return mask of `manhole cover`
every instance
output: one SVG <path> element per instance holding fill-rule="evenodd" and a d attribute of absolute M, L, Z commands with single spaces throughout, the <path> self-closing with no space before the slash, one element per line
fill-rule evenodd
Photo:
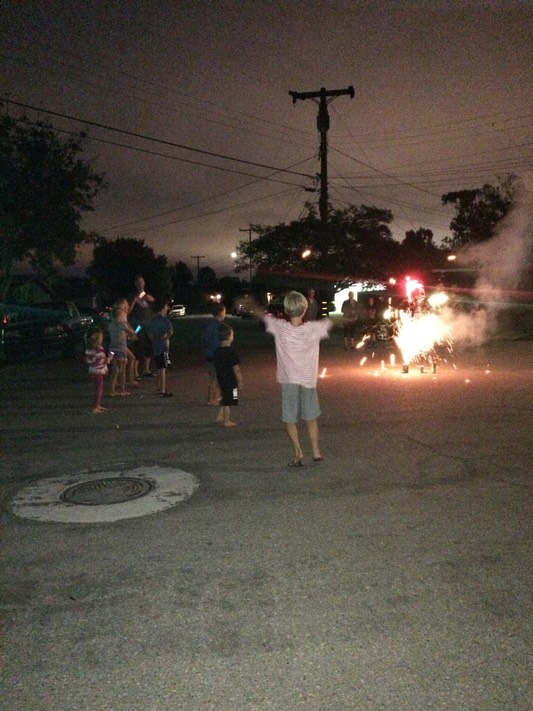
<path fill-rule="evenodd" d="M 12 505 L 15 515 L 40 521 L 53 521 L 63 523 L 103 523 L 152 514 L 167 509 L 187 500 L 199 486 L 199 481 L 195 476 L 180 469 L 155 466 L 143 466 L 119 471 L 108 470 L 95 472 L 82 472 L 38 481 L 20 491 L 13 499 Z"/>
<path fill-rule="evenodd" d="M 126 477 L 102 478 L 78 484 L 68 488 L 60 494 L 60 499 L 68 503 L 87 506 L 104 505 L 123 503 L 144 496 L 152 490 L 153 484 L 145 479 Z"/>

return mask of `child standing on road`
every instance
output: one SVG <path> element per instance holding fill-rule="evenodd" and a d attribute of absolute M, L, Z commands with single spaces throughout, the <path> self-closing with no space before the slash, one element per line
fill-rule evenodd
<path fill-rule="evenodd" d="M 214 355 L 220 344 L 220 339 L 218 333 L 218 325 L 223 322 L 226 316 L 226 307 L 220 303 L 216 303 L 213 307 L 212 313 L 213 317 L 209 321 L 205 330 L 205 338 L 206 348 L 205 353 L 209 380 L 208 384 L 207 405 L 216 406 L 220 405 L 220 389 L 218 385 L 214 363 Z"/>
<path fill-rule="evenodd" d="M 156 313 L 146 326 L 147 331 L 152 343 L 154 360 L 157 370 L 157 377 L 158 393 L 163 397 L 172 397 L 173 394 L 167 390 L 166 381 L 166 370 L 169 364 L 169 356 L 170 338 L 173 333 L 173 327 L 171 322 L 167 316 L 169 308 L 168 302 L 163 300 L 156 300 L 154 303 L 154 309 Z"/>
<path fill-rule="evenodd" d="M 227 427 L 232 427 L 237 424 L 231 420 L 231 407 L 238 405 L 238 391 L 242 386 L 242 381 L 238 356 L 232 345 L 234 337 L 233 329 L 227 323 L 221 322 L 218 326 L 218 336 L 221 344 L 214 353 L 213 362 L 219 387 L 221 392 L 220 408 L 216 421 Z"/>
<path fill-rule="evenodd" d="M 299 441 L 298 424 L 300 417 L 306 421 L 311 444 L 313 461 L 317 462 L 323 459 L 319 447 L 318 418 L 321 413 L 318 400 L 317 389 L 319 350 L 320 340 L 327 338 L 332 325 L 331 319 L 326 318 L 315 321 L 302 321 L 307 308 L 307 300 L 303 294 L 293 291 L 286 295 L 283 303 L 289 322 L 265 314 L 264 319 L 266 331 L 274 336 L 277 360 L 277 378 L 282 390 L 282 418 L 294 451 L 294 458 L 287 466 L 292 467 L 303 467 L 303 452 Z"/>
<path fill-rule="evenodd" d="M 94 329 L 88 335 L 88 342 L 85 354 L 85 361 L 88 366 L 90 376 L 93 382 L 94 389 L 93 394 L 93 403 L 92 414 L 98 414 L 106 411 L 108 409 L 103 407 L 101 403 L 104 389 L 104 377 L 108 372 L 108 364 L 112 360 L 112 356 L 107 356 L 103 347 L 103 333 L 101 329 Z"/>
<path fill-rule="evenodd" d="M 110 397 L 127 396 L 131 394 L 126 387 L 126 371 L 129 351 L 126 338 L 135 336 L 134 331 L 128 323 L 126 310 L 127 306 L 123 302 L 119 302 L 112 308 L 112 319 L 108 326 L 108 330 L 110 337 L 110 351 L 113 355 L 110 384 Z"/>

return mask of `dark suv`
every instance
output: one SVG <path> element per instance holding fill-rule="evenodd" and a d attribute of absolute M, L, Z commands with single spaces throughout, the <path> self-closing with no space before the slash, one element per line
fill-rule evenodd
<path fill-rule="evenodd" d="M 15 304 L 0 304 L 0 359 L 10 362 L 29 357 L 40 356 L 50 357 L 55 356 L 70 355 L 75 352 L 75 337 L 63 323 L 60 317 L 55 313 L 31 306 Z"/>

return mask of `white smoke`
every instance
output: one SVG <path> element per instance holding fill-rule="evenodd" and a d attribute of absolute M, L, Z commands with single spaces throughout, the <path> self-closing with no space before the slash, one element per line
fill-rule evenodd
<path fill-rule="evenodd" d="M 533 175 L 527 174 L 521 178 L 516 187 L 517 191 L 512 210 L 497 225 L 494 236 L 490 239 L 461 251 L 461 261 L 476 268 L 478 275 L 474 292 L 476 300 L 486 305 L 488 317 L 487 325 L 490 329 L 494 326 L 498 313 L 514 298 L 523 278 L 530 266 L 533 255 Z M 478 331 L 483 325 L 480 318 L 476 325 Z M 458 332 L 463 331 L 464 324 L 458 323 Z M 480 337 L 478 332 L 473 338 L 479 341 Z"/>

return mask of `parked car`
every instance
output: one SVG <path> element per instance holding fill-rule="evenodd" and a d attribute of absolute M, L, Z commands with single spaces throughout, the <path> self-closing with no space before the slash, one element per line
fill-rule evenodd
<path fill-rule="evenodd" d="M 83 320 L 86 321 L 88 326 L 94 326 L 106 329 L 110 322 L 110 310 L 98 311 L 88 307 L 78 307 L 78 310 Z"/>
<path fill-rule="evenodd" d="M 284 306 L 283 302 L 271 302 L 266 306 L 264 311 L 265 315 L 273 316 L 280 319 L 289 320 L 285 312 Z"/>
<path fill-rule="evenodd" d="M 172 319 L 182 317 L 186 315 L 186 309 L 184 305 L 180 304 L 173 304 L 169 312 L 169 317 Z"/>
<path fill-rule="evenodd" d="M 0 324 L 0 336 L 1 356 L 4 361 L 11 362 L 33 357 L 44 357 L 69 356 L 75 353 L 75 338 L 72 332 L 62 323 L 61 318 L 44 310 L 30 306 L 14 304 L 2 304 L 0 308 L 2 316 Z"/>
<path fill-rule="evenodd" d="M 231 315 L 243 318 L 253 318 L 255 315 L 253 311 L 248 308 L 245 304 L 241 303 L 236 303 L 231 311 Z"/>

